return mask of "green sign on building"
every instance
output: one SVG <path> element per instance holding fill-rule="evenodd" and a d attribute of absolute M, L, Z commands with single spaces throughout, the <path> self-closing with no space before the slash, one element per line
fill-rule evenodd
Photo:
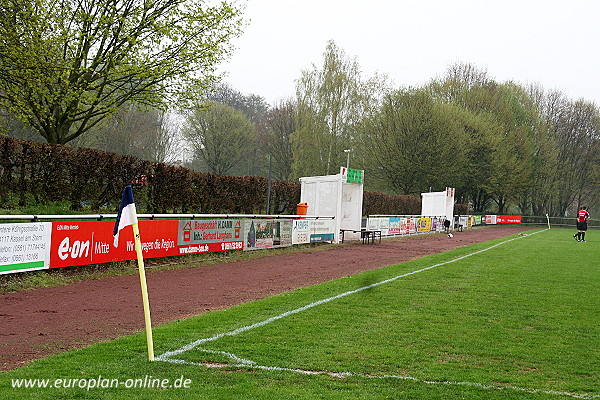
<path fill-rule="evenodd" d="M 348 168 L 347 171 L 347 176 L 346 183 L 358 184 L 362 184 L 363 182 L 364 170 L 352 169 Z"/>

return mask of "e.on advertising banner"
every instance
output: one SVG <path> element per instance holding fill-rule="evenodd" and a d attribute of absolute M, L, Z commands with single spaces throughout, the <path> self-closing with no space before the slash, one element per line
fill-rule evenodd
<path fill-rule="evenodd" d="M 518 224 L 522 223 L 522 218 L 521 216 L 507 215 L 497 215 L 496 222 L 499 223 L 514 223 Z"/>
<path fill-rule="evenodd" d="M 131 225 L 125 228 L 119 234 L 120 240 L 118 247 L 113 246 L 113 234 L 114 221 L 80 221 L 78 222 L 52 222 L 53 227 L 50 260 L 50 267 L 53 268 L 128 260 L 136 259 L 135 247 Z M 177 239 L 178 221 L 139 221 L 139 227 L 144 257 L 152 258 L 179 254 L 175 248 Z"/>
<path fill-rule="evenodd" d="M 144 258 L 151 258 L 208 252 L 242 249 L 243 245 L 239 220 L 156 220 L 152 221 L 140 221 L 139 226 Z M 116 249 L 113 245 L 113 233 L 114 221 L 82 221 L 78 222 L 52 222 L 52 236 L 50 256 L 50 267 L 54 268 L 129 260 L 136 259 L 135 247 L 131 225 L 121 230 L 119 245 Z"/>

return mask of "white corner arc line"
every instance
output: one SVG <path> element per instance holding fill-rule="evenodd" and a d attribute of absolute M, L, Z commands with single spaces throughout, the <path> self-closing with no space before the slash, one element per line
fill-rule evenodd
<path fill-rule="evenodd" d="M 276 371 L 289 372 L 307 375 L 327 375 L 336 378 L 358 377 L 368 379 L 393 379 L 425 384 L 430 385 L 463 386 L 472 387 L 488 390 L 509 390 L 519 392 L 534 394 L 540 393 L 541 394 L 563 396 L 581 399 L 599 399 L 600 395 L 577 393 L 563 391 L 536 389 L 525 388 L 512 385 L 492 385 L 473 382 L 457 381 L 439 381 L 429 380 L 403 375 L 377 375 L 363 374 L 348 372 L 316 371 L 290 368 L 273 366 L 265 366 L 259 365 L 252 361 L 240 359 L 241 362 L 234 364 L 215 364 L 173 359 L 163 360 L 164 361 L 175 364 L 193 365 L 211 368 L 247 368 L 270 371 Z M 201 350 L 207 352 L 225 354 L 233 357 L 239 359 L 237 356 L 224 352 L 208 350 Z"/>

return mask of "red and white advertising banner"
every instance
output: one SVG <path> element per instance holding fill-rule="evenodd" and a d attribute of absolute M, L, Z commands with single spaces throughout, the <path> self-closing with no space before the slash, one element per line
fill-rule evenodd
<path fill-rule="evenodd" d="M 486 224 L 492 224 L 509 223 L 518 224 L 522 223 L 522 216 L 506 215 L 487 215 L 483 217 L 483 222 Z"/>
<path fill-rule="evenodd" d="M 400 221 L 400 234 L 412 234 L 417 232 L 417 228 L 418 218 L 401 218 Z"/>
<path fill-rule="evenodd" d="M 244 241 L 242 233 L 242 220 L 224 219 L 226 220 L 180 220 L 177 241 L 179 248 L 178 254 L 190 254 L 208 252 L 213 252 L 235 250 L 240 250 L 244 248 Z"/>
<path fill-rule="evenodd" d="M 522 223 L 522 218 L 521 216 L 507 215 L 497 215 L 496 222 L 499 223 L 507 223 L 518 224 Z"/>
<path fill-rule="evenodd" d="M 483 222 L 486 224 L 496 224 L 497 222 L 497 216 L 495 215 L 487 215 L 483 216 Z"/>
<path fill-rule="evenodd" d="M 140 234 L 144 258 L 150 258 L 230 250 L 243 249 L 243 243 L 239 220 L 153 220 L 139 222 Z M 114 221 L 80 221 L 78 222 L 53 222 L 50 256 L 50 268 L 54 268 L 129 260 L 136 258 L 132 227 L 128 226 L 121 231 L 119 247 L 115 248 L 113 244 L 113 234 Z"/>

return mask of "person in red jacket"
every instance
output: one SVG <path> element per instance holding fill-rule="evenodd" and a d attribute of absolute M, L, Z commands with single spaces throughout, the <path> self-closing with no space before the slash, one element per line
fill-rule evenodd
<path fill-rule="evenodd" d="M 587 230 L 588 226 L 588 222 L 590 215 L 585 206 L 582 206 L 578 212 L 577 217 L 577 225 L 578 233 L 573 236 L 576 240 L 581 242 L 585 242 L 585 234 Z"/>

